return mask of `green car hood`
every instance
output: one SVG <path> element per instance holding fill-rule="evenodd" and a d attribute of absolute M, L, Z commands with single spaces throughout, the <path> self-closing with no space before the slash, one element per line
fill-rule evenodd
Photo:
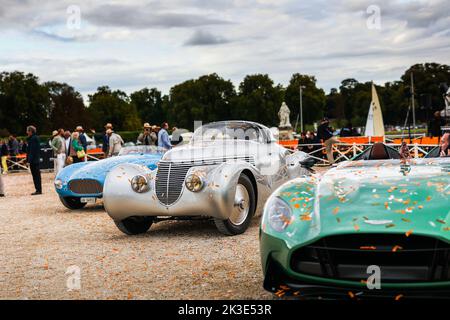
<path fill-rule="evenodd" d="M 302 178 L 292 181 L 279 189 L 275 195 L 284 200 L 292 209 L 294 215 L 282 235 L 271 229 L 270 224 L 263 220 L 263 230 L 284 239 L 289 246 L 305 245 L 325 236 L 354 233 L 404 233 L 406 237 L 411 234 L 426 235 L 450 242 L 450 159 L 424 159 L 402 163 L 398 160 L 346 162 L 322 175 Z"/>

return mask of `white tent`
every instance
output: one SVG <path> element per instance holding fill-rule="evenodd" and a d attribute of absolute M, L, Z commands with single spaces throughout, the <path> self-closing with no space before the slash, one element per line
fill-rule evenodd
<path fill-rule="evenodd" d="M 372 82 L 372 100 L 370 105 L 369 112 L 365 129 L 365 136 L 371 137 L 376 136 L 376 137 L 385 135 L 384 124 L 382 112 L 381 107 L 375 86 Z"/>

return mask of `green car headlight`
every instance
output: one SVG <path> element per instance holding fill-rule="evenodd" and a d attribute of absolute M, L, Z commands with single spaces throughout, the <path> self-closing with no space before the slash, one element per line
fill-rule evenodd
<path fill-rule="evenodd" d="M 203 189 L 204 185 L 204 181 L 203 178 L 196 174 L 191 174 L 186 178 L 185 183 L 187 189 L 192 192 L 199 192 Z"/>
<path fill-rule="evenodd" d="M 269 203 L 266 210 L 266 214 L 267 220 L 269 224 L 272 229 L 278 232 L 282 232 L 291 224 L 293 217 L 292 211 L 289 205 L 284 201 L 278 197 L 274 197 Z"/>
<path fill-rule="evenodd" d="M 134 177 L 133 177 L 131 181 L 131 186 L 134 192 L 135 191 L 137 193 L 144 193 L 149 191 L 150 189 L 150 185 L 146 177 L 142 175 L 138 175 Z"/>
<path fill-rule="evenodd" d="M 58 179 L 54 181 L 55 188 L 60 190 L 61 188 L 62 190 L 63 185 L 63 181 L 59 179 Z"/>

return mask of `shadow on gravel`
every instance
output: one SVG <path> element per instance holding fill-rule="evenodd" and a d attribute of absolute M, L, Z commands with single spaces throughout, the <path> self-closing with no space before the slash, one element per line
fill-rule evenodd
<path fill-rule="evenodd" d="M 82 214 L 97 213 L 102 212 L 106 214 L 103 204 L 100 204 L 96 205 L 88 206 L 82 209 L 76 210 L 72 210 L 65 208 L 60 211 L 60 213 L 65 214 L 75 214 L 79 215 Z"/>
<path fill-rule="evenodd" d="M 196 220 L 194 221 L 167 221 L 154 224 L 147 233 L 135 236 L 128 236 L 123 234 L 117 230 L 117 234 L 111 235 L 109 240 L 138 239 L 164 238 L 171 237 L 186 237 L 194 239 L 211 238 L 228 238 L 228 236 L 222 234 L 217 230 L 213 221 L 211 220 Z M 259 218 L 255 217 L 252 221 L 249 229 L 259 226 Z M 248 229 L 246 233 L 251 232 Z"/>

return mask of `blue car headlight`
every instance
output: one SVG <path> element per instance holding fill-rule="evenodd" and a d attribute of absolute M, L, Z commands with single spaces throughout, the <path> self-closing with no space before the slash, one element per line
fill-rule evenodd
<path fill-rule="evenodd" d="M 291 224 L 293 219 L 293 215 L 292 210 L 288 204 L 279 197 L 273 197 L 266 206 L 266 210 L 265 214 L 268 223 L 272 229 L 278 232 L 282 232 Z"/>
<path fill-rule="evenodd" d="M 58 179 L 54 181 L 54 184 L 56 189 L 61 190 L 63 187 L 63 181 L 59 179 Z"/>

